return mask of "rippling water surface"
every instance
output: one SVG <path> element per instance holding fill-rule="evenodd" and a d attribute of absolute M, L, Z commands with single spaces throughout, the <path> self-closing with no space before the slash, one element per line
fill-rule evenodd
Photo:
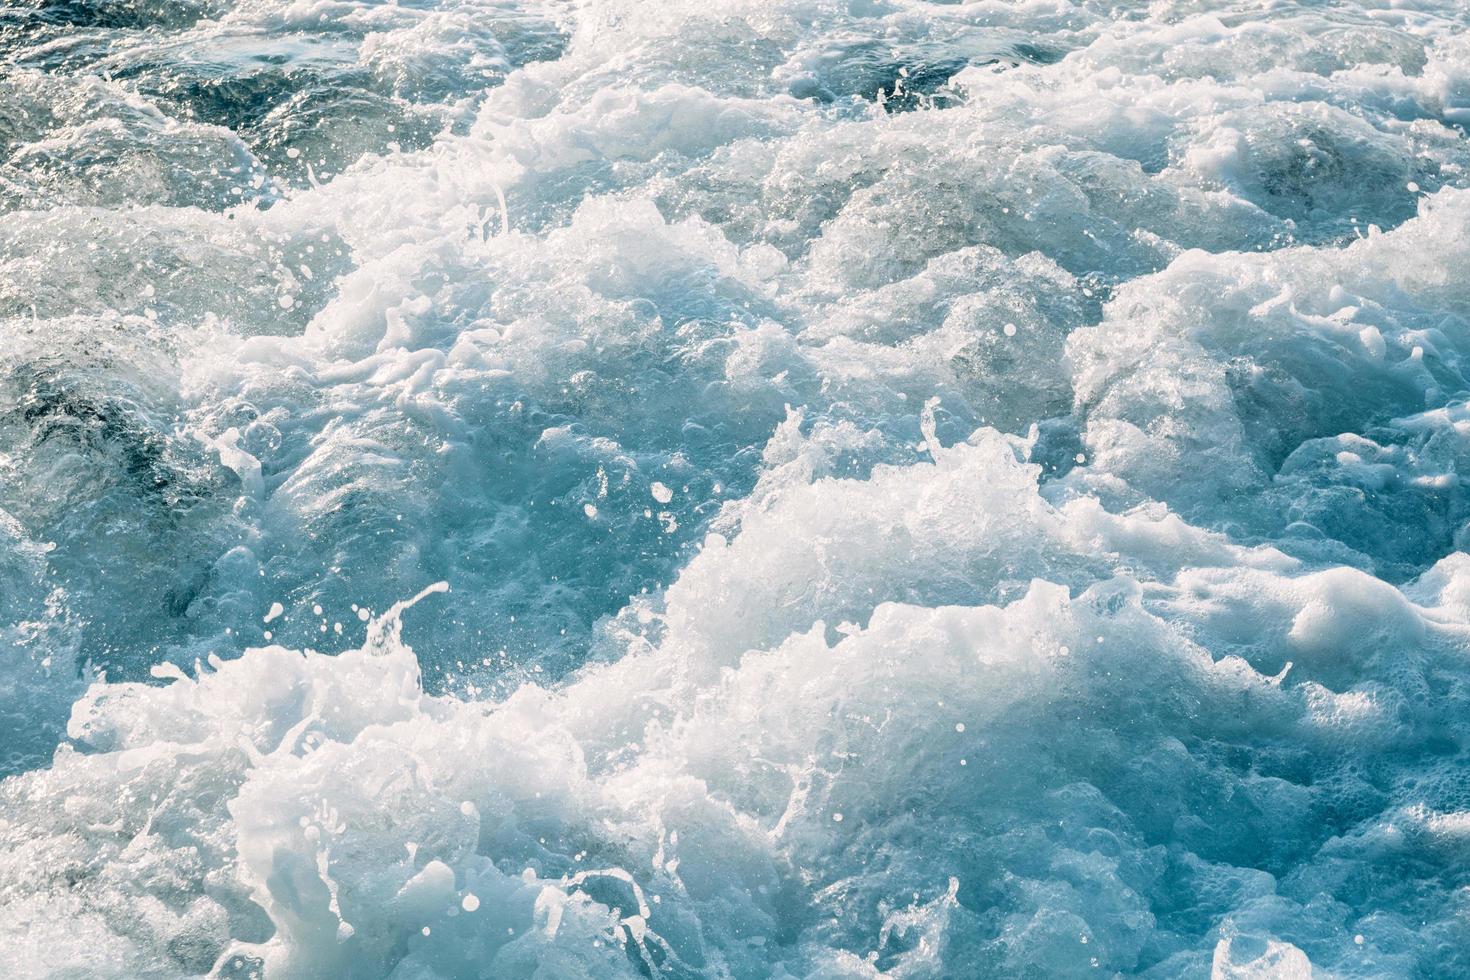
<path fill-rule="evenodd" d="M 7 978 L 459 978 L 1470 977 L 1470 310 L 1470 9 L 1457 0 L 715 0 L 17 0 L 0 11 L 0 775 L 0 974 Z"/>

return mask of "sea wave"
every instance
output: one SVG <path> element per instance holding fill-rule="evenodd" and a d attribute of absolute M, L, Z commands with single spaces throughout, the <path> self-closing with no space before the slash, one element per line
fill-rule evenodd
<path fill-rule="evenodd" d="M 724 3 L 294 0 L 26 0 L 0 13 L 0 854 L 0 972 L 9 977 L 511 977 L 1470 976 L 1465 845 L 1470 826 L 1470 501 L 1458 471 L 1470 467 L 1470 12 L 1451 2 L 740 0 Z"/>

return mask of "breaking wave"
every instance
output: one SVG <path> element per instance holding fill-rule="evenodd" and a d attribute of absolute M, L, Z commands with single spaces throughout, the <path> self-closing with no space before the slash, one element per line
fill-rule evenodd
<path fill-rule="evenodd" d="M 1470 494 L 1470 11 L 1454 1 L 759 0 L 647 3 L 630 0 L 21 0 L 0 12 L 0 968 L 8 978 L 777 978 L 1470 976 Z"/>

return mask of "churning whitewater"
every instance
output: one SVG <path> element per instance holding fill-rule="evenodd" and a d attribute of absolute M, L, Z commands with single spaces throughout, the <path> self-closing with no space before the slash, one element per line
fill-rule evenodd
<path fill-rule="evenodd" d="M 1470 421 L 1470 6 L 1450 0 L 14 0 L 0 14 L 0 977 L 28 978 L 635 978 L 1470 977 Z"/>

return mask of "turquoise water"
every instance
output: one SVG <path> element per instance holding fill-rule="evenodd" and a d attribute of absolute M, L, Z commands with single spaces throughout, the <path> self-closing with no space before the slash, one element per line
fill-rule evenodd
<path fill-rule="evenodd" d="M 720 3 L 294 0 L 25 0 L 0 12 L 0 937 L 3 977 L 542 977 L 1470 977 L 1470 500 L 1458 470 L 1470 467 L 1470 14 L 1461 3 L 756 1 Z"/>

